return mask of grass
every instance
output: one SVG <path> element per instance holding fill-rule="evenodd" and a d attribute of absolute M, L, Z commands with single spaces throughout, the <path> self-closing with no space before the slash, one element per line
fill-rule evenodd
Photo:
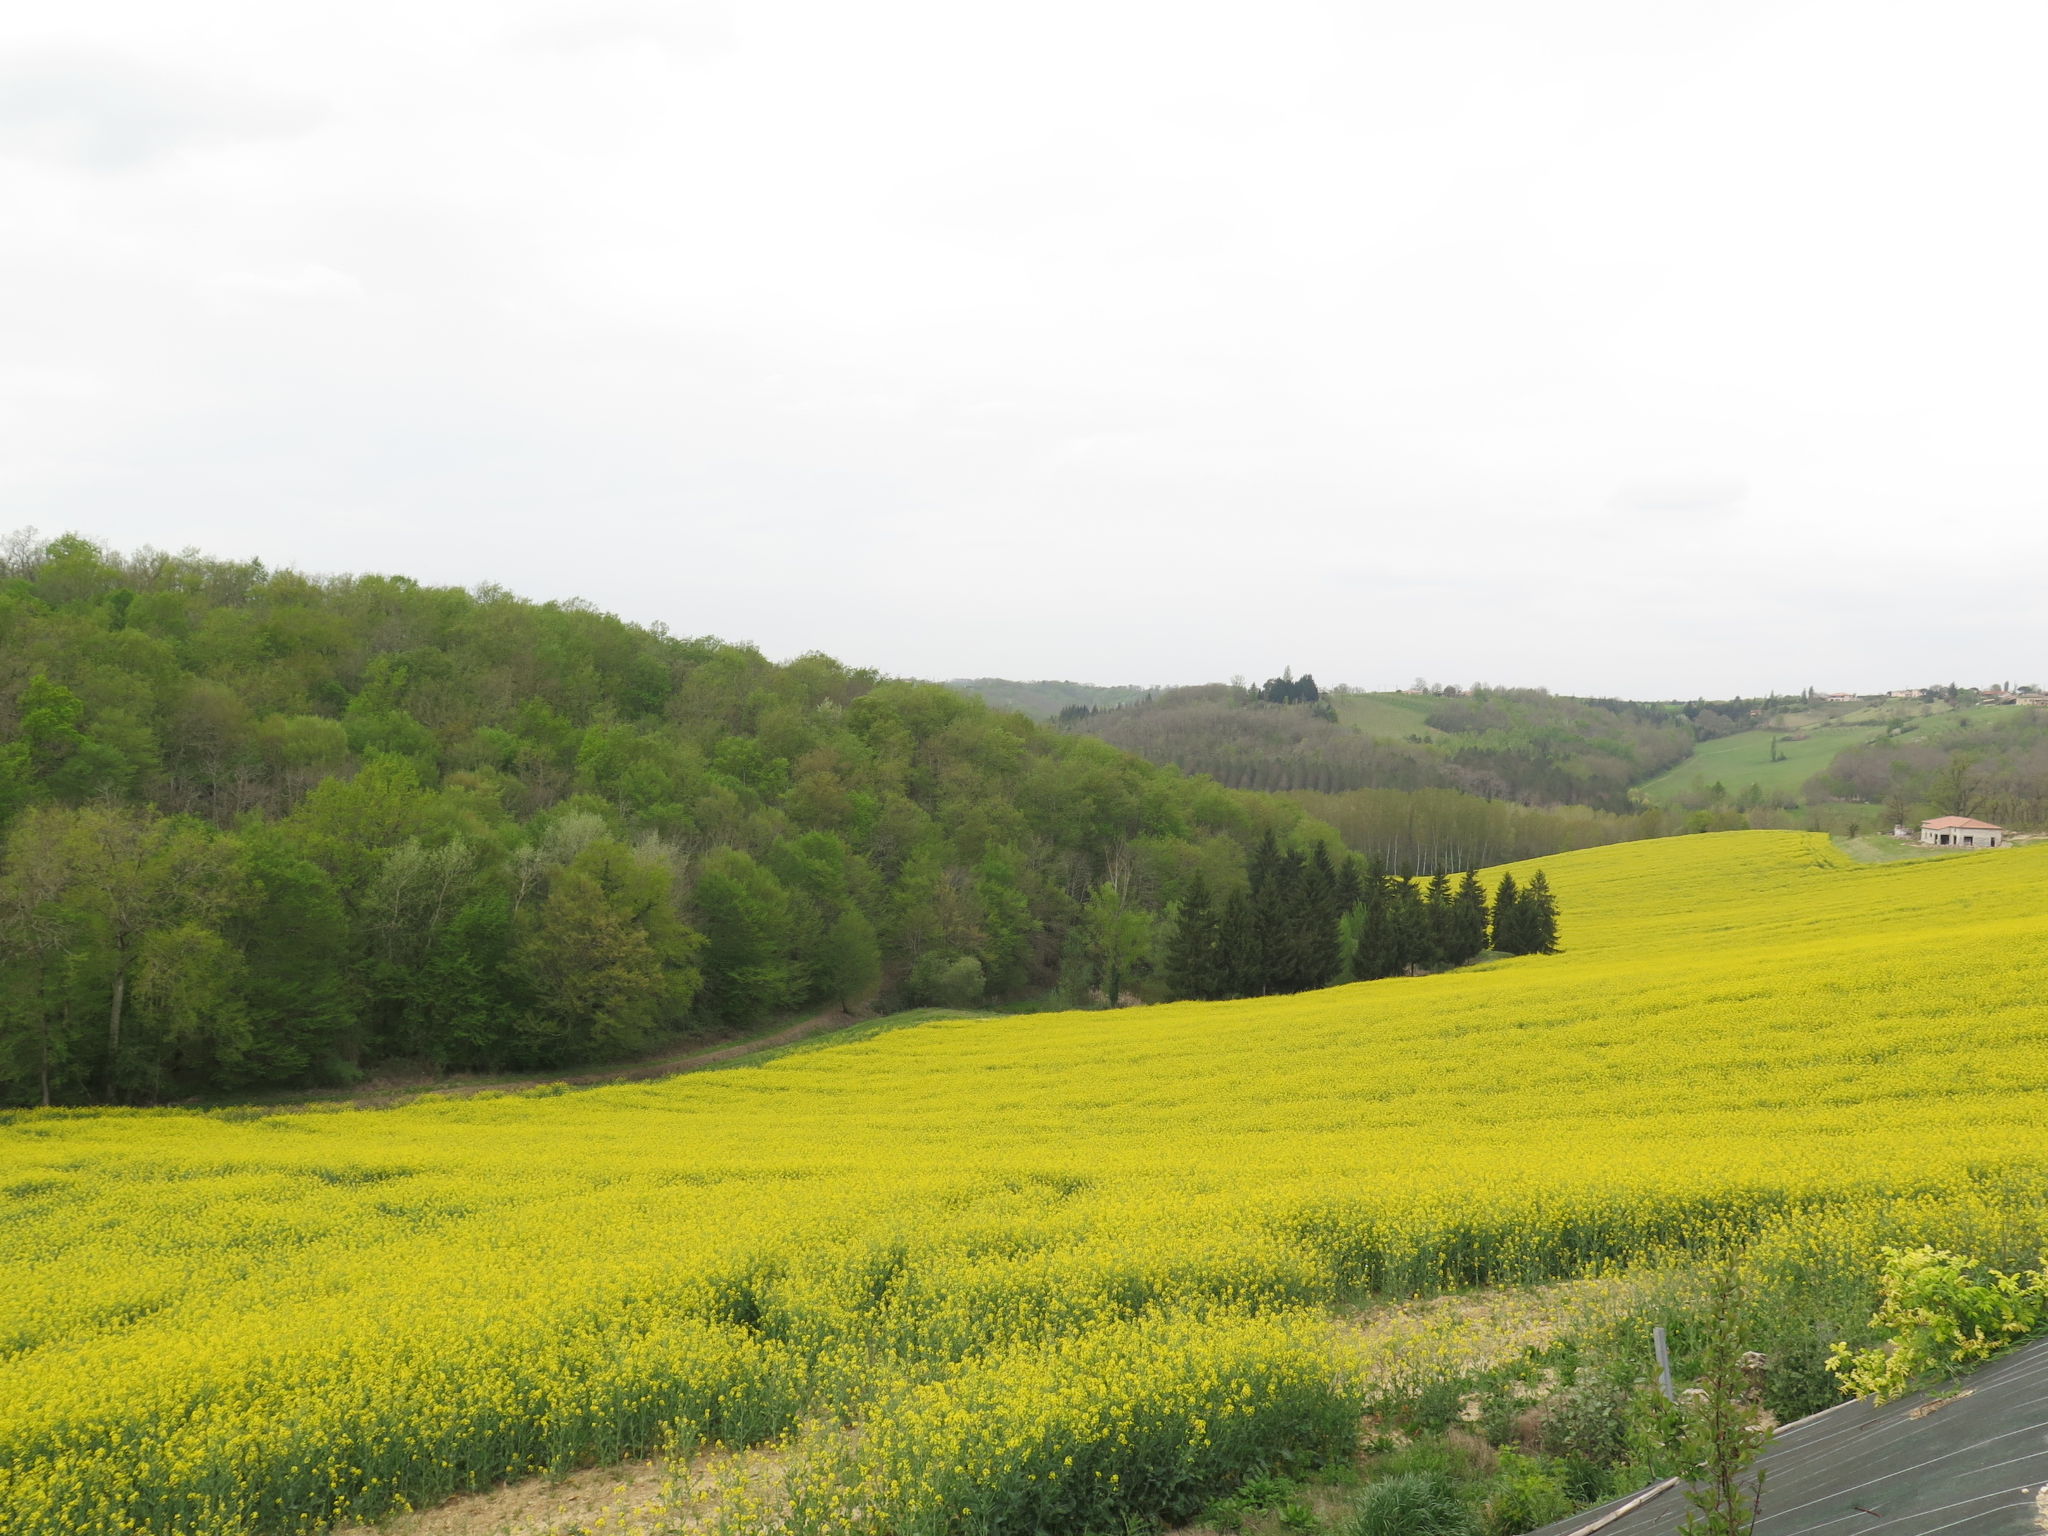
<path fill-rule="evenodd" d="M 2048 851 L 1859 864 L 1816 835 L 1757 831 L 1623 844 L 1542 861 L 1563 906 L 1566 953 L 1290 997 L 1088 1013 L 939 1018 L 665 1082 L 429 1100 L 390 1110 L 21 1112 L 0 1118 L 0 1349 L 0 1527 L 80 1533 L 310 1531 L 518 1478 L 644 1454 L 676 1426 L 700 1442 L 788 1442 L 788 1517 L 799 1531 L 978 1533 L 1107 1529 L 1137 1518 L 1181 1519 L 1285 1457 L 1324 1458 L 1352 1434 L 1365 1387 L 1455 1370 L 1456 1332 L 1430 1331 L 1361 1353 L 1345 1310 L 1376 1298 L 1604 1274 L 1677 1262 L 1694 1246 L 1739 1236 L 1761 1272 L 1854 1318 L 1881 1243 L 1913 1239 L 2029 1261 L 2042 1234 L 2041 1172 L 2048 1120 Z M 1927 954 L 1996 956 L 1996 964 L 1929 968 Z"/>
<path fill-rule="evenodd" d="M 1963 857 L 1985 851 L 1923 845 L 1916 840 L 1894 838 L 1882 835 L 1862 835 L 1854 838 L 1838 837 L 1834 839 L 1835 846 L 1852 858 L 1862 862 L 1883 863 Z"/>
<path fill-rule="evenodd" d="M 1425 717 L 1440 701 L 1429 696 L 1392 693 L 1356 693 L 1326 696 L 1334 706 L 1339 724 L 1368 736 L 1401 739 L 1418 736 L 1428 739 L 1440 739 L 1448 734 L 1426 724 Z"/>
<path fill-rule="evenodd" d="M 1815 727 L 1801 739 L 1786 738 L 1782 732 L 1762 730 L 1746 731 L 1700 743 L 1691 757 L 1638 787 L 1652 803 L 1667 804 L 1700 786 L 1722 783 L 1732 798 L 1754 783 L 1768 795 L 1782 795 L 1799 801 L 1806 781 L 1826 768 L 1840 752 L 1871 740 L 1876 733 L 1867 727 Z M 1782 760 L 1771 761 L 1773 740 Z"/>
<path fill-rule="evenodd" d="M 1767 794 L 1801 802 L 1806 781 L 1827 768 L 1842 751 L 1883 739 L 1888 720 L 1906 719 L 1907 729 L 1892 739 L 1904 746 L 2013 717 L 2012 707 L 1982 706 L 1961 709 L 1918 701 L 1901 701 L 1833 717 L 1831 723 L 1804 726 L 1802 739 L 1789 739 L 1784 728 L 1747 731 L 1698 744 L 1690 758 L 1637 787 L 1652 804 L 1669 804 L 1700 786 L 1721 782 L 1732 798 L 1754 783 Z M 1781 761 L 1772 762 L 1772 741 L 1777 741 Z"/>

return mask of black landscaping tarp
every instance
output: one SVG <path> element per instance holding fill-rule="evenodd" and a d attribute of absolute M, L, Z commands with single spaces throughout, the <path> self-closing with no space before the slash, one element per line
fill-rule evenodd
<path fill-rule="evenodd" d="M 2048 1531 L 2048 1340 L 2019 1347 L 1954 1381 L 1876 1408 L 1865 1399 L 1846 1403 L 1781 1428 L 1760 1462 L 1767 1472 L 1756 1536 L 2036 1536 Z M 1640 1495 L 1633 1494 L 1541 1528 L 1534 1536 L 1567 1536 L 1590 1531 L 1600 1536 L 1669 1536 L 1680 1529 L 1689 1508 L 1680 1484 L 1615 1517 Z"/>

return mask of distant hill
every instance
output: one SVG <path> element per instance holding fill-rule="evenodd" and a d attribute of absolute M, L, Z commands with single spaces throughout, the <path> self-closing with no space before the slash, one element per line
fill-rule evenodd
<path fill-rule="evenodd" d="M 997 678 L 947 679 L 943 686 L 979 698 L 995 709 L 1022 713 L 1035 720 L 1050 720 L 1071 707 L 1111 708 L 1145 699 L 1161 691 L 1159 685 L 1096 685 L 1060 680 L 1021 681 Z"/>
<path fill-rule="evenodd" d="M 1540 689 L 1484 688 L 1449 694 L 1326 692 L 1314 703 L 1269 704 L 1245 688 L 1212 684 L 1167 690 L 1147 699 L 1112 707 L 1068 723 L 1138 754 L 1240 788 L 1268 790 L 1447 789 L 1529 805 L 1572 804 L 1624 815 L 1632 811 L 1630 787 L 1686 759 L 1693 750 L 1697 727 L 1674 705 L 1565 698 Z"/>

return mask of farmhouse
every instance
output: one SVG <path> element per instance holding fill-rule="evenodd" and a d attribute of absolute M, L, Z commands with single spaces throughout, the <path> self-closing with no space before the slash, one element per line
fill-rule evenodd
<path fill-rule="evenodd" d="M 1996 825 L 1966 817 L 1950 815 L 1929 820 L 1921 823 L 1920 842 L 1927 845 L 1968 847 L 2000 847 L 2008 841 L 2007 830 Z"/>

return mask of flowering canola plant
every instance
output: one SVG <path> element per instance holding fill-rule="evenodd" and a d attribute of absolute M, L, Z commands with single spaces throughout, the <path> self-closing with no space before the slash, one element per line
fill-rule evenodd
<path fill-rule="evenodd" d="M 1349 1434 L 1356 1382 L 1327 1316 L 1371 1296 L 1610 1273 L 1735 1233 L 1813 1265 L 1867 1264 L 1884 1243 L 2038 1249 L 2048 1102 L 2048 848 L 1858 866 L 1807 833 L 1736 833 L 1620 845 L 1544 861 L 1566 917 L 1565 953 L 1266 1000 L 929 1023 L 662 1083 L 291 1112 L 31 1111 L 0 1117 L 0 1533 L 317 1531 L 529 1473 L 620 1458 L 677 1434 L 747 1445 L 788 1435 L 819 1448 L 791 1473 L 785 1518 L 802 1529 L 940 1533 L 1098 1528 L 1125 1514 L 1181 1514 L 1280 1451 L 1331 1448 Z"/>

